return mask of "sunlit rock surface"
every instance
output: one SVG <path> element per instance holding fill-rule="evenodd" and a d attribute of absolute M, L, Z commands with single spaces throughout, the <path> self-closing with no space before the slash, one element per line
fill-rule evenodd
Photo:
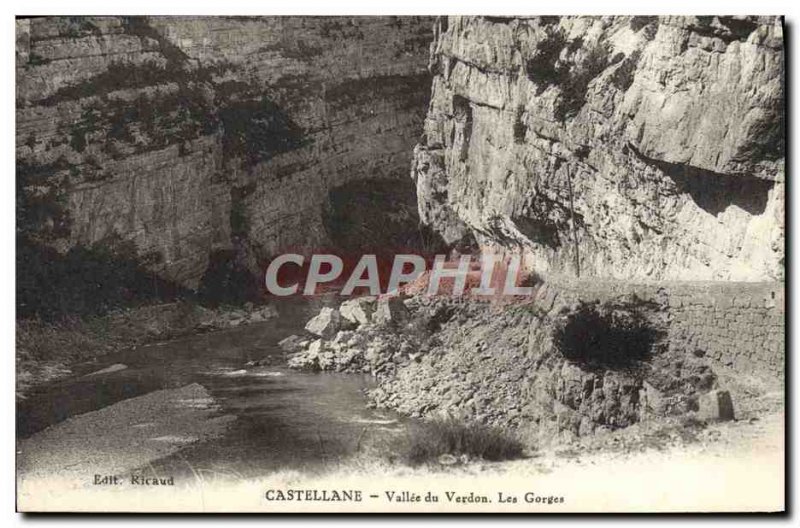
<path fill-rule="evenodd" d="M 784 51 L 781 19 L 773 17 L 539 17 L 529 18 L 451 17 L 438 20 L 430 64 L 433 79 L 432 98 L 421 143 L 416 146 L 412 174 L 416 182 L 421 218 L 452 242 L 471 230 L 482 246 L 525 252 L 538 273 L 642 279 L 779 280 L 783 278 L 785 197 L 783 99 Z"/>

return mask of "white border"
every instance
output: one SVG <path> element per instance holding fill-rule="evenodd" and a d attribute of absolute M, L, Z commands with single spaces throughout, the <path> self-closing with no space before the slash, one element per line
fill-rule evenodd
<path fill-rule="evenodd" d="M 487 13 L 501 15 L 528 14 L 785 14 L 791 31 L 787 49 L 788 65 L 794 80 L 787 93 L 791 106 L 790 123 L 796 123 L 797 105 L 797 54 L 795 46 L 800 19 L 797 2 L 771 0 L 745 1 L 733 0 L 721 1 L 674 0 L 669 2 L 617 1 L 580 2 L 575 0 L 560 0 L 552 3 L 497 0 L 480 2 L 472 0 L 448 1 L 405 0 L 392 4 L 376 2 L 332 2 L 301 0 L 276 3 L 239 0 L 198 0 L 180 3 L 161 0 L 143 0 L 122 4 L 103 0 L 65 1 L 12 0 L 3 3 L 0 21 L 2 82 L 0 142 L 3 169 L 0 181 L 0 194 L 5 202 L 0 210 L 2 254 L 2 299 L 0 303 L 0 336 L 3 344 L 2 409 L 0 425 L 4 430 L 0 447 L 2 463 L 0 474 L 0 511 L 6 526 L 55 521 L 52 517 L 26 518 L 14 513 L 14 434 L 15 412 L 13 391 L 14 383 L 14 278 L 15 274 L 14 197 L 14 15 L 63 15 L 70 14 L 227 15 L 422 14 L 474 14 Z M 635 518 L 592 518 L 590 522 L 612 525 L 622 522 L 665 522 L 687 528 L 708 523 L 754 525 L 791 523 L 791 519 L 661 517 L 645 519 Z M 574 526 L 590 520 L 586 518 L 488 518 L 471 516 L 466 518 L 440 517 L 434 522 L 452 525 L 468 522 L 479 524 L 501 521 L 515 523 Z M 174 523 L 228 525 L 232 519 L 211 516 L 205 519 L 178 517 L 167 518 L 137 517 L 123 522 L 130 525 L 168 526 Z M 276 525 L 331 523 L 345 525 L 355 521 L 351 518 L 297 518 L 293 520 L 263 517 L 235 519 L 240 522 Z M 787 233 L 797 232 L 799 222 L 796 207 L 800 186 L 790 183 L 791 224 L 787 226 Z M 122 519 L 65 517 L 58 521 L 74 526 L 101 523 L 121 522 Z M 791 409 L 793 429 L 792 460 L 797 461 L 798 399 L 793 398 Z M 798 361 L 793 349 L 786 352 L 793 356 L 791 378 L 796 386 L 798 378 Z M 797 483 L 794 478 L 787 504 L 798 507 Z M 401 525 L 418 525 L 420 518 L 383 519 Z M 791 250 L 789 272 L 796 283 L 797 255 Z M 792 125 L 788 152 L 796 153 L 797 129 Z M 795 310 L 789 323 L 797 329 L 799 316 Z M 373 523 L 378 519 L 364 518 L 357 522 Z M 788 168 L 796 167 L 794 158 Z M 795 174 L 787 174 L 790 181 Z M 796 477 L 793 466 L 790 473 Z"/>

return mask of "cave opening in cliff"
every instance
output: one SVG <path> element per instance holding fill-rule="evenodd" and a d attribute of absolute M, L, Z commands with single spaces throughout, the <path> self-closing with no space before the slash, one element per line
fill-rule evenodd
<path fill-rule="evenodd" d="M 203 304 L 214 307 L 222 305 L 234 305 L 246 302 L 256 302 L 260 296 L 260 284 L 257 276 L 247 269 L 241 259 L 241 253 L 234 249 L 213 251 L 209 256 L 209 262 L 205 272 L 202 277 L 197 292 L 197 298 Z"/>
<path fill-rule="evenodd" d="M 324 228 L 332 245 L 340 251 L 356 253 L 368 253 L 390 256 L 401 252 L 425 255 L 434 255 L 447 249 L 447 245 L 440 235 L 421 223 L 418 212 L 416 192 L 412 180 L 405 178 L 385 178 L 356 180 L 334 188 L 329 193 L 328 205 L 323 215 Z"/>

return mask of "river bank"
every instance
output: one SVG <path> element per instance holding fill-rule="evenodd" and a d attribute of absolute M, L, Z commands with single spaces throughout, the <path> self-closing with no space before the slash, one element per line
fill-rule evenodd
<path fill-rule="evenodd" d="M 370 372 L 378 384 L 369 394 L 370 405 L 429 420 L 450 417 L 514 430 L 530 445 L 541 446 L 594 438 L 647 421 L 713 422 L 756 418 L 781 409 L 773 405 L 762 407 L 764 395 L 783 392 L 782 370 L 772 368 L 781 358 L 779 340 L 783 334 L 781 285 L 710 285 L 706 283 L 655 284 L 597 283 L 579 284 L 540 283 L 531 297 L 510 302 L 488 302 L 467 298 L 432 297 L 423 295 L 368 297 L 346 301 L 338 309 L 327 307 L 308 322 L 304 333 L 281 342 L 289 356 L 289 367 L 313 371 Z"/>
<path fill-rule="evenodd" d="M 33 480 L 20 488 L 20 502 L 28 509 L 95 511 L 126 511 L 134 504 L 146 505 L 146 511 L 216 512 L 355 511 L 408 512 L 485 512 L 484 498 L 499 512 L 585 512 L 642 511 L 721 512 L 734 510 L 755 512 L 778 511 L 784 509 L 784 414 L 774 413 L 754 422 L 744 421 L 712 424 L 689 443 L 676 437 L 661 444 L 629 450 L 610 445 L 600 450 L 578 451 L 569 446 L 558 446 L 521 460 L 490 463 L 479 461 L 455 465 L 427 465 L 414 468 L 388 463 L 385 459 L 366 456 L 351 458 L 317 471 L 290 469 L 275 471 L 252 480 L 209 470 L 170 486 L 133 486 L 126 484 L 113 488 L 91 485 L 80 480 L 58 479 Z M 305 490 L 350 490 L 360 492 L 360 502 L 267 500 L 268 491 Z M 433 494 L 439 499 L 434 503 L 424 498 Z"/>
<path fill-rule="evenodd" d="M 298 504 L 265 500 L 267 489 L 361 489 L 368 500 L 359 504 L 312 503 L 310 508 L 320 511 L 359 508 L 387 511 L 430 511 L 446 506 L 469 512 L 480 503 L 419 504 L 389 500 L 384 493 L 425 491 L 496 498 L 499 491 L 520 501 L 497 506 L 505 511 L 565 511 L 619 508 L 668 508 L 671 504 L 708 505 L 722 509 L 735 503 L 748 509 L 780 509 L 778 504 L 764 500 L 782 480 L 783 393 L 715 370 L 716 380 L 734 394 L 737 415 L 733 421 L 704 420 L 696 412 L 667 416 L 648 416 L 624 427 L 598 427 L 590 434 L 569 434 L 571 421 L 556 421 L 565 426 L 551 442 L 540 442 L 520 420 L 513 429 L 526 443 L 518 460 L 492 461 L 455 451 L 409 466 L 395 440 L 413 432 L 413 424 L 427 423 L 446 409 L 466 419 L 470 408 L 461 405 L 465 378 L 452 375 L 466 364 L 455 361 L 456 355 L 481 359 L 466 375 L 482 375 L 487 394 L 510 398 L 497 384 L 524 385 L 531 380 L 503 379 L 531 359 L 523 352 L 514 363 L 505 352 L 529 325 L 520 320 L 531 307 L 442 302 L 427 304 L 396 299 L 391 306 L 362 307 L 381 323 L 363 327 L 384 345 L 351 346 L 355 354 L 338 353 L 361 329 L 340 330 L 317 345 L 315 372 L 288 369 L 285 347 L 313 340 L 302 329 L 312 319 L 314 331 L 329 332 L 327 324 L 343 311 L 333 299 L 282 305 L 282 314 L 261 323 L 236 325 L 210 332 L 198 332 L 103 355 L 97 361 L 35 393 L 21 403 L 18 445 L 20 496 L 24 508 L 38 509 L 42 490 L 59 490 L 58 498 L 47 509 L 72 499 L 71 509 L 90 510 L 101 501 L 107 511 L 124 510 L 138 502 L 155 511 L 288 511 Z M 421 346 L 439 340 L 426 354 L 440 361 L 434 390 L 419 390 L 392 406 L 379 404 L 375 397 L 387 383 L 396 384 L 404 371 L 426 365 Z M 402 418 L 407 404 L 440 397 L 443 393 L 452 396 L 419 420 Z M 498 424 L 514 409 L 480 397 L 480 408 L 500 410 L 485 421 Z M 565 504 L 527 503 L 524 494 L 565 497 Z M 119 476 L 121 484 L 111 488 L 93 484 L 96 473 Z M 136 476 L 174 481 L 160 488 L 132 484 Z M 753 479 L 763 483 L 751 497 L 741 497 L 741 488 Z M 310 358 L 307 347 L 295 357 L 295 367 Z M 643 488 L 641 470 L 654 477 L 656 483 Z M 605 502 L 600 505 L 596 485 L 603 477 Z M 708 474 L 720 476 L 725 486 L 709 486 Z M 482 336 L 485 347 L 472 347 L 476 335 Z M 325 364 L 340 372 L 319 371 Z M 422 376 L 407 378 L 421 384 Z M 756 473 L 745 471 L 759 463 Z M 336 338 L 343 330 L 348 340 Z"/>
<path fill-rule="evenodd" d="M 150 344 L 168 341 L 183 336 L 265 321 L 277 316 L 276 308 L 266 305 L 259 306 L 249 303 L 241 307 L 223 306 L 213 309 L 206 308 L 196 303 L 185 301 L 148 305 L 125 309 L 119 309 L 102 316 L 65 318 L 54 322 L 47 322 L 37 319 L 18 319 L 16 323 L 16 398 L 25 398 L 27 393 L 36 387 L 71 375 L 76 368 L 89 372 L 92 363 L 112 354 Z"/>
<path fill-rule="evenodd" d="M 286 468 L 317 468 L 347 458 L 358 449 L 366 427 L 392 428 L 398 419 L 388 413 L 365 408 L 364 391 L 373 387 L 369 375 L 307 374 L 286 369 L 284 353 L 276 343 L 301 329 L 306 319 L 327 301 L 324 297 L 280 303 L 280 317 L 203 332 L 191 332 L 183 336 L 104 353 L 90 362 L 72 365 L 72 373 L 36 386 L 17 402 L 17 442 L 20 479 L 25 477 L 35 465 L 36 474 L 58 478 L 65 470 L 85 483 L 91 481 L 96 468 L 107 467 L 111 473 L 172 475 L 176 481 L 194 477 L 194 471 L 227 473 L 253 478 Z M 215 425 L 221 419 L 225 427 Z"/>

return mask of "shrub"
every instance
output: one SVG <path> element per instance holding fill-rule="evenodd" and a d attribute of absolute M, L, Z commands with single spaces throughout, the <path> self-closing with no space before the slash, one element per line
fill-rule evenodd
<path fill-rule="evenodd" d="M 290 118 L 288 114 L 267 96 L 263 95 L 260 99 L 231 102 L 228 106 L 221 109 L 219 113 L 224 133 L 222 143 L 225 159 L 240 158 L 243 166 L 249 167 L 270 159 L 276 155 L 302 147 L 308 143 L 302 128 Z"/>
<path fill-rule="evenodd" d="M 56 321 L 66 316 L 90 316 L 104 313 L 114 308 L 134 306 L 154 300 L 173 300 L 190 294 L 181 287 L 160 278 L 148 268 L 156 261 L 157 255 L 138 255 L 134 245 L 113 236 L 87 247 L 75 246 L 63 254 L 48 246 L 20 235 L 17 239 L 16 285 L 17 317 L 22 318 L 36 317 L 46 321 Z"/>
<path fill-rule="evenodd" d="M 624 58 L 611 77 L 611 82 L 621 91 L 625 91 L 630 87 L 633 82 L 634 76 L 639 60 L 641 54 L 640 50 L 636 50 L 628 57 Z"/>
<path fill-rule="evenodd" d="M 456 456 L 467 455 L 471 458 L 480 458 L 491 461 L 498 461 L 519 458 L 523 455 L 524 446 L 514 435 L 504 429 L 472 422 L 468 423 L 452 418 L 413 423 L 409 426 L 406 434 L 395 440 L 395 445 L 391 446 L 389 452 L 404 464 L 414 466 L 437 461 L 443 454 Z"/>
<path fill-rule="evenodd" d="M 536 95 L 540 95 L 550 86 L 560 87 L 561 92 L 555 108 L 555 115 L 559 120 L 574 117 L 586 101 L 586 95 L 590 82 L 609 66 L 610 47 L 607 43 L 601 42 L 589 47 L 581 37 L 569 41 L 561 28 L 556 28 L 549 31 L 544 39 L 538 42 L 534 56 L 526 62 L 527 77 L 537 85 Z"/>
<path fill-rule="evenodd" d="M 176 70 L 172 70 L 152 59 L 139 64 L 119 61 L 110 63 L 105 71 L 76 83 L 64 86 L 39 102 L 45 106 L 53 106 L 68 100 L 75 100 L 88 97 L 99 97 L 118 90 L 133 89 L 139 89 L 167 82 L 178 82 L 184 80 L 185 74 Z"/>
<path fill-rule="evenodd" d="M 653 24 L 658 25 L 658 18 L 654 16 L 632 16 L 629 24 L 631 29 L 635 32 L 637 32 L 644 28 Z"/>
<path fill-rule="evenodd" d="M 547 87 L 558 84 L 563 81 L 564 73 L 563 66 L 559 62 L 559 58 L 563 48 L 567 45 L 567 40 L 561 28 L 557 28 L 551 31 L 537 44 L 535 56 L 526 62 L 526 71 L 529 79 L 537 84 L 537 95 L 541 95 Z"/>
<path fill-rule="evenodd" d="M 28 61 L 27 66 L 31 67 L 33 66 L 37 66 L 49 64 L 52 60 L 41 56 L 34 53 L 30 53 Z"/>
<path fill-rule="evenodd" d="M 541 275 L 534 271 L 530 271 L 524 275 L 520 283 L 520 287 L 536 287 L 544 284 L 544 280 Z"/>
<path fill-rule="evenodd" d="M 211 253 L 209 257 L 209 264 L 201 280 L 198 292 L 198 298 L 203 304 L 214 307 L 225 304 L 236 305 L 249 301 L 257 301 L 259 297 L 259 282 L 254 275 L 237 261 L 235 250 L 218 250 Z"/>
<path fill-rule="evenodd" d="M 633 367 L 652 356 L 656 345 L 663 336 L 663 332 L 652 324 L 645 315 L 642 307 L 632 304 L 627 306 L 601 305 L 594 303 L 581 303 L 573 312 L 568 315 L 564 323 L 555 331 L 555 343 L 557 348 L 567 359 L 590 367 L 611 368 Z"/>
<path fill-rule="evenodd" d="M 607 44 L 603 43 L 589 49 L 582 61 L 569 70 L 566 70 L 565 79 L 561 82 L 562 92 L 555 112 L 559 120 L 575 116 L 586 102 L 586 96 L 590 82 L 596 77 L 608 66 L 610 50 Z"/>

